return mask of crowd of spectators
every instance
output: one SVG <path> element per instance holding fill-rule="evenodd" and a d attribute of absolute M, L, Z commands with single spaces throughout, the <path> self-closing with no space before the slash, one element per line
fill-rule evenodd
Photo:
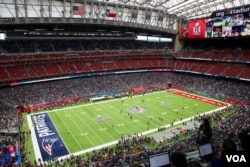
<path fill-rule="evenodd" d="M 226 118 L 222 118 L 219 120 L 218 121 L 217 128 L 222 131 L 222 130 L 226 132 L 232 136 L 230 137 L 237 137 L 238 134 L 244 129 L 245 129 L 249 128 L 250 124 L 250 118 L 249 120 L 250 114 L 248 106 L 235 106 L 237 112 L 230 116 L 231 117 Z"/>
<path fill-rule="evenodd" d="M 143 73 L 114 75 L 106 75 L 64 80 L 32 84 L 14 87 L 4 88 L 0 89 L 0 99 L 7 99 L 15 105 L 21 105 L 25 106 L 46 103 L 60 100 L 68 98 L 89 97 L 98 94 L 106 94 L 117 91 L 128 91 L 134 88 L 137 88 L 153 86 L 160 86 L 169 84 L 181 86 L 183 90 L 215 98 L 222 100 L 230 98 L 246 102 L 250 102 L 250 87 L 248 83 L 209 77 L 189 75 L 187 74 L 164 72 L 151 72 L 147 73 Z"/>
<path fill-rule="evenodd" d="M 125 90 L 129 90 L 136 87 L 145 87 L 155 85 L 162 85 L 167 83 L 166 76 L 169 74 L 157 73 L 146 73 L 144 74 L 135 74 L 113 75 L 105 75 L 97 77 L 93 76 L 93 77 L 80 78 L 76 79 L 64 80 L 49 82 L 34 84 L 27 85 L 15 87 L 1 89 L 1 98 L 8 99 L 17 105 L 25 105 L 45 103 L 55 101 L 62 99 L 74 97 L 88 97 L 97 94 L 103 94 L 111 92 Z"/>
<path fill-rule="evenodd" d="M 191 74 L 177 74 L 172 76 L 171 80 L 170 78 L 171 83 L 177 85 L 181 85 L 184 90 L 190 92 L 203 95 L 203 96 L 207 96 L 222 100 L 229 98 L 233 99 L 237 99 L 246 102 L 250 102 L 250 87 L 248 82 L 243 82 L 215 77 L 205 76 L 195 76 Z"/>
<path fill-rule="evenodd" d="M 232 98 L 250 102 L 249 88 L 249 84 L 241 82 L 209 77 L 189 75 L 185 74 L 165 72 L 150 72 L 148 73 L 120 74 L 121 75 L 105 75 L 74 79 L 40 83 L 14 87 L 6 88 L 2 88 L 0 91 L 0 97 L 3 101 L 1 103 L 1 112 L 4 113 L 0 120 L 5 122 L 1 128 L 8 129 L 12 129 L 18 125 L 17 121 L 16 112 L 6 103 L 14 103 L 11 105 L 25 105 L 45 103 L 71 97 L 89 97 L 99 93 L 106 94 L 116 91 L 127 91 L 133 88 L 168 85 L 170 82 L 172 86 L 177 85 L 181 85 L 184 90 L 221 99 L 228 98 Z M 115 151 L 111 148 L 105 148 L 102 150 L 83 156 L 73 156 L 61 161 L 57 160 L 51 160 L 50 164 L 56 164 L 71 163 L 72 165 L 77 164 L 97 166 L 103 165 L 104 166 L 122 165 L 139 163 L 143 162 L 147 164 L 147 159 L 148 155 L 160 151 L 169 150 L 172 152 L 184 152 L 187 150 L 193 150 L 197 147 L 197 143 L 192 139 L 196 136 L 192 136 L 193 138 L 178 141 L 173 146 L 160 146 L 154 150 L 146 149 L 143 145 L 146 140 L 137 140 L 141 143 L 136 143 L 137 147 L 131 150 L 128 150 L 118 147 L 123 151 L 119 152 Z M 228 118 L 224 118 L 219 115 L 215 115 L 211 116 L 219 123 L 212 131 L 213 135 L 213 140 L 216 139 L 216 146 L 219 148 L 226 135 L 231 134 L 236 138 L 239 133 L 244 129 L 249 128 L 250 123 L 249 116 L 249 106 L 235 106 L 237 112 Z M 135 140 L 127 140 L 125 146 L 132 144 L 134 145 Z M 154 142 L 154 140 L 150 138 L 149 142 Z M 8 99 L 9 100 L 4 103 L 4 99 Z M 11 139 L 8 137 L 4 139 Z"/>
<path fill-rule="evenodd" d="M 7 165 L 15 164 L 18 158 L 17 150 L 16 145 L 17 147 L 17 142 L 19 142 L 19 126 L 21 122 L 20 116 L 18 116 L 14 108 L 11 106 L 0 101 L 0 110 L 1 114 L 0 121 L 0 166 L 3 164 L 9 164 Z"/>
<path fill-rule="evenodd" d="M 12 134 L 5 133 L 1 133 L 0 138 L 0 166 L 4 164 L 9 164 L 7 165 L 14 164 L 15 164 L 18 158 L 18 156 L 16 152 L 16 142 L 20 140 L 18 140 L 18 135 L 16 134 L 10 133 Z"/>
<path fill-rule="evenodd" d="M 16 113 L 12 107 L 10 107 L 2 102 L 0 100 L 0 109 L 1 113 L 0 122 L 0 133 L 6 132 L 11 133 L 17 133 L 18 131 L 18 118 Z"/>

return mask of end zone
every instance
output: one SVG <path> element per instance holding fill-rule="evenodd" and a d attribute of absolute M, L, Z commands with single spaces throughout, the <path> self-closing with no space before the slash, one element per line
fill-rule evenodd
<path fill-rule="evenodd" d="M 69 154 L 69 152 L 52 122 L 48 114 L 46 113 L 38 113 L 40 114 L 28 115 L 27 116 L 29 127 L 31 129 L 31 133 L 32 141 L 34 147 L 36 159 L 40 158 L 42 162 L 45 161 L 59 157 L 64 156 Z"/>

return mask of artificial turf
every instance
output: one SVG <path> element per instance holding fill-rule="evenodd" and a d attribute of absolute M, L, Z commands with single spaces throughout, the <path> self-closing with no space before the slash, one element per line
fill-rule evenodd
<path fill-rule="evenodd" d="M 170 93 L 166 91 L 162 91 L 160 92 L 148 93 L 148 94 L 136 96 L 90 103 L 72 107 L 67 107 L 57 110 L 52 110 L 48 112 L 49 116 L 70 153 L 73 153 L 107 143 L 130 135 L 139 134 L 148 130 L 166 125 L 174 121 L 178 121 L 192 116 L 210 111 L 219 107 L 213 105 L 178 95 Z"/>

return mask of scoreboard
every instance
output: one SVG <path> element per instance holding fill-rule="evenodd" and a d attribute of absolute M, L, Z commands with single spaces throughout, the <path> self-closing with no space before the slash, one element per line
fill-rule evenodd
<path fill-rule="evenodd" d="M 190 39 L 195 38 L 212 38 L 227 37 L 231 37 L 250 36 L 250 5 L 246 6 L 219 11 L 213 12 L 211 16 L 208 18 L 184 21 L 181 22 L 179 28 L 179 38 L 186 38 Z"/>

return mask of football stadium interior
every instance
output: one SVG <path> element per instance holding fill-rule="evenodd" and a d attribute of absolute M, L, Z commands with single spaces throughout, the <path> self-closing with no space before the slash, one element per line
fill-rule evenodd
<path fill-rule="evenodd" d="M 0 0 L 0 167 L 119 167 L 196 167 L 250 167 L 250 0 L 244 0 Z"/>

